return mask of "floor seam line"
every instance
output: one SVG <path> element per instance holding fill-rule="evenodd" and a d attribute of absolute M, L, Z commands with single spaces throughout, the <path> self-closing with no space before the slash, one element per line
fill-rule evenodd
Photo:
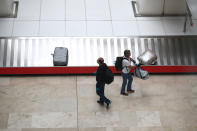
<path fill-rule="evenodd" d="M 76 93 L 77 105 L 77 131 L 79 131 L 78 120 L 78 92 L 77 79 L 77 74 L 76 77 Z"/>

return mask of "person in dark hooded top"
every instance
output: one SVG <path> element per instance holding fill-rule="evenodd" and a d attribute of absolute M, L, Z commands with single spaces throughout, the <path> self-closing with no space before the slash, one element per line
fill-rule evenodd
<path fill-rule="evenodd" d="M 100 97 L 100 98 L 101 99 L 96 102 L 102 105 L 104 105 L 105 102 L 107 106 L 107 109 L 111 103 L 111 101 L 107 98 L 106 98 L 104 94 L 105 82 L 105 71 L 108 67 L 107 66 L 104 62 L 104 59 L 101 57 L 97 59 L 97 64 L 98 62 L 99 66 L 96 73 L 96 82 L 97 80 L 96 87 L 96 91 L 97 95 L 101 96 Z"/>

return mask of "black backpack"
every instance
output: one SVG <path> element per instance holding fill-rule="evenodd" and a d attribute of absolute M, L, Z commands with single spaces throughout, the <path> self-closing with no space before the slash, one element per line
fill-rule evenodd
<path fill-rule="evenodd" d="M 107 67 L 105 71 L 105 75 L 104 78 L 106 84 L 111 84 L 114 80 L 114 75 L 111 70 Z"/>
<path fill-rule="evenodd" d="M 116 57 L 115 66 L 115 67 L 117 71 L 121 71 L 123 67 L 122 68 L 122 63 L 123 59 L 127 59 L 126 58 L 120 57 Z"/>

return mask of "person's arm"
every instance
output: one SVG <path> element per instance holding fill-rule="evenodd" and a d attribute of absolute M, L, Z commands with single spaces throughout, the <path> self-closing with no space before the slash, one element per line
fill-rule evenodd
<path fill-rule="evenodd" d="M 130 58 L 131 61 L 135 64 L 136 64 L 136 61 L 134 59 Z"/>
<path fill-rule="evenodd" d="M 133 66 L 129 65 L 128 67 L 130 70 L 135 69 L 135 66 Z"/>
<path fill-rule="evenodd" d="M 134 66 L 130 66 L 132 65 L 128 62 L 127 61 L 126 66 L 131 70 L 135 68 Z M 130 60 L 134 63 L 136 63 L 131 57 Z"/>

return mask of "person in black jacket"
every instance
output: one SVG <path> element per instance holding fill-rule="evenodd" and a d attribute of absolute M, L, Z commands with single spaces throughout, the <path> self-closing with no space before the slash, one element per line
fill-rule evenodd
<path fill-rule="evenodd" d="M 101 96 L 100 97 L 100 98 L 101 99 L 96 102 L 102 105 L 104 105 L 105 102 L 107 105 L 107 109 L 111 103 L 111 101 L 105 97 L 104 93 L 105 83 L 105 71 L 108 67 L 107 66 L 104 62 L 104 59 L 101 57 L 97 59 L 97 64 L 98 62 L 99 66 L 96 73 L 96 82 L 97 80 L 96 87 L 96 91 L 97 95 Z"/>

